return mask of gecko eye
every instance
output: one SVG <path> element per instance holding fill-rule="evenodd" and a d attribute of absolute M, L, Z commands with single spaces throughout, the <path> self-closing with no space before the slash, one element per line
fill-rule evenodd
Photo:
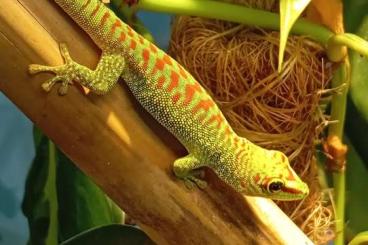
<path fill-rule="evenodd" d="M 282 183 L 284 182 L 278 181 L 273 181 L 275 182 L 270 182 L 267 187 L 267 189 L 270 193 L 274 193 L 280 191 L 282 188 L 284 184 Z"/>

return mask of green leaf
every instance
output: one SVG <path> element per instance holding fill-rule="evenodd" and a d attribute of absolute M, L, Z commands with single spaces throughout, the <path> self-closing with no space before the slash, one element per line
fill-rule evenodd
<path fill-rule="evenodd" d="M 358 234 L 358 235 L 354 237 L 354 239 L 350 241 L 348 245 L 367 245 L 368 243 L 368 231 L 364 231 L 366 232 L 362 232 Z"/>
<path fill-rule="evenodd" d="M 57 187 L 59 203 L 59 239 L 63 241 L 77 234 L 93 227 L 115 223 L 123 223 L 123 213 L 103 192 L 97 185 L 93 183 L 91 179 L 82 172 L 62 153 L 58 151 L 59 160 L 58 165 L 58 176 Z"/>
<path fill-rule="evenodd" d="M 30 234 L 29 244 L 42 244 L 53 245 L 72 236 L 90 228 L 107 224 L 118 223 L 122 223 L 124 219 L 122 211 L 85 175 L 62 153 L 56 149 L 52 142 L 37 129 L 34 129 L 34 139 L 36 148 L 36 156 L 33 162 L 26 181 L 25 195 L 22 206 L 23 212 L 28 219 Z"/>
<path fill-rule="evenodd" d="M 346 132 L 359 154 L 368 167 L 368 152 L 367 148 L 368 144 L 368 137 L 363 137 L 362 133 L 368 132 L 368 105 L 367 101 L 368 89 L 368 75 L 367 71 L 368 65 L 368 58 L 362 56 L 355 52 L 351 52 L 350 56 L 351 66 L 351 80 L 346 121 Z M 367 15 L 361 25 L 357 34 L 364 38 L 368 38 L 368 15 Z"/>
<path fill-rule="evenodd" d="M 46 137 L 41 137 L 40 131 L 35 130 L 35 144 L 37 145 L 36 156 L 33 162 L 26 181 L 25 194 L 22 205 L 22 209 L 24 214 L 28 219 L 30 230 L 29 244 L 45 244 L 50 245 L 57 244 L 57 210 L 56 187 L 56 158 L 54 146 Z"/>
<path fill-rule="evenodd" d="M 351 89 L 350 91 L 353 103 L 366 121 L 368 123 L 368 106 L 367 102 L 368 86 L 368 75 L 367 71 L 368 63 L 368 58 L 360 55 L 356 52 L 352 52 L 350 56 L 351 62 Z M 358 30 L 357 34 L 364 39 L 368 40 L 368 14 L 364 19 L 359 29 Z"/>
<path fill-rule="evenodd" d="M 368 197 L 367 193 L 368 179 L 368 170 L 363 161 L 355 149 L 348 139 L 347 143 L 349 151 L 348 152 L 346 174 L 346 216 L 347 224 L 349 233 L 355 234 L 362 231 L 368 230 L 368 222 L 367 224 L 368 216 Z"/>
<path fill-rule="evenodd" d="M 344 22 L 346 30 L 346 31 L 355 33 L 360 25 L 364 17 L 367 13 L 368 5 L 368 1 L 366 0 L 345 0 L 343 1 L 344 11 Z"/>
<path fill-rule="evenodd" d="M 311 0 L 281 0 L 280 3 L 280 37 L 279 56 L 278 69 L 279 73 L 281 72 L 282 68 L 283 59 L 287 41 L 288 36 L 291 29 L 293 25 L 297 19 L 304 10 Z"/>
<path fill-rule="evenodd" d="M 116 225 L 109 225 L 91 229 L 80 234 L 60 244 L 63 245 L 79 245 L 83 244 L 94 245 L 102 245 L 100 244 L 109 245 L 122 245 L 120 244 L 129 245 L 145 245 L 154 244 L 144 232 L 134 227 L 125 225 Z"/>

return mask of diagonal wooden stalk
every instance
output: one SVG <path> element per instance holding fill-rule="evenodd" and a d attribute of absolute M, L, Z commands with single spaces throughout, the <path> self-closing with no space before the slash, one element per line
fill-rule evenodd
<path fill-rule="evenodd" d="M 204 191 L 188 191 L 183 184 L 172 175 L 171 166 L 174 159 L 186 153 L 178 142 L 143 110 L 130 95 L 126 86 L 122 85 L 116 86 L 110 94 L 105 96 L 85 95 L 73 86 L 65 97 L 60 97 L 55 90 L 47 94 L 41 90 L 40 85 L 50 75 L 42 74 L 34 77 L 27 74 L 27 68 L 30 63 L 57 65 L 62 63 L 57 42 L 66 42 L 73 57 L 77 61 L 93 68 L 97 61 L 98 51 L 86 34 L 51 1 L 43 0 L 0 0 L 0 6 L 0 89 L 13 102 L 39 127 L 89 176 L 123 209 L 127 212 L 154 241 L 159 244 L 313 244 L 310 240 L 288 219 L 272 201 L 260 198 L 243 197 L 218 180 L 210 170 L 206 176 L 210 186 Z"/>

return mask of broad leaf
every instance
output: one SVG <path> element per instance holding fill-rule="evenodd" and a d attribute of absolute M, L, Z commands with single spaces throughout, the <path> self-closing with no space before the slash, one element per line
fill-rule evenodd
<path fill-rule="evenodd" d="M 304 10 L 311 0 L 281 0 L 280 3 L 280 37 L 279 54 L 278 71 L 281 72 L 282 68 L 283 59 L 287 41 L 288 36 L 291 29 L 294 23 Z"/>
<path fill-rule="evenodd" d="M 30 231 L 29 245 L 48 244 L 57 244 L 58 239 L 57 226 L 57 213 L 58 205 L 56 195 L 56 164 L 56 158 L 53 145 L 46 137 L 42 137 L 42 134 L 39 130 L 35 129 L 34 134 L 34 140 L 37 147 L 36 152 L 36 156 L 31 166 L 31 168 L 26 181 L 25 194 L 22 205 L 22 209 L 24 214 L 28 219 Z"/>
<path fill-rule="evenodd" d="M 368 89 L 368 75 L 367 71 L 368 65 L 368 58 L 360 55 L 355 52 L 351 52 L 350 58 L 351 62 L 351 80 L 346 121 L 346 132 L 352 143 L 367 166 L 368 166 L 368 152 L 367 148 L 368 144 L 368 137 L 362 137 L 362 132 L 368 132 L 368 105 L 367 101 Z M 361 25 L 357 34 L 364 38 L 368 39 L 368 15 Z"/>
<path fill-rule="evenodd" d="M 361 245 L 368 244 L 368 231 L 367 231 L 359 233 L 357 236 L 356 235 L 352 241 L 350 241 L 348 245 Z"/>
<path fill-rule="evenodd" d="M 29 244 L 39 244 L 56 245 L 60 240 L 64 240 L 92 227 L 115 223 L 122 223 L 123 219 L 122 212 L 102 191 L 67 158 L 61 152 L 56 150 L 55 146 L 39 130 L 35 129 L 34 134 L 34 139 L 36 148 L 36 156 L 32 164 L 26 183 L 26 190 L 22 206 L 24 214 L 28 219 L 30 234 Z"/>
<path fill-rule="evenodd" d="M 366 0 L 344 0 L 343 3 L 344 15 L 344 19 L 346 31 L 355 33 L 361 24 L 361 23 L 363 19 L 367 14 L 368 6 L 368 1 Z"/>
<path fill-rule="evenodd" d="M 368 168 L 364 165 L 363 161 L 359 155 L 356 151 L 353 145 L 348 141 L 349 152 L 348 153 L 346 175 L 346 207 L 347 235 L 352 236 L 357 233 L 363 231 L 368 230 L 368 208 L 368 197 L 367 193 L 368 179 Z"/>
<path fill-rule="evenodd" d="M 144 232 L 139 229 L 132 226 L 124 225 L 118 225 L 109 225 L 91 229 L 80 234 L 60 244 L 63 245 L 79 245 L 83 244 L 94 245 L 123 245 L 145 245 L 154 244 Z"/>
<path fill-rule="evenodd" d="M 102 191 L 98 186 L 93 183 L 91 179 L 82 172 L 62 153 L 58 151 L 59 162 L 58 160 L 57 189 L 59 208 L 59 240 L 63 241 L 81 232 L 94 227 L 115 223 L 123 223 L 123 213 Z"/>

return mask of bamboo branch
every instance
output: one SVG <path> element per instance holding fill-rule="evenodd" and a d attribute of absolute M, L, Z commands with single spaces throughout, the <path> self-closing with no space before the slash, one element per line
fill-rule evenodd
<path fill-rule="evenodd" d="M 260 198 L 243 197 L 221 182 L 211 171 L 207 171 L 206 178 L 210 186 L 204 191 L 196 190 L 190 191 L 172 175 L 171 165 L 175 158 L 186 153 L 181 145 L 140 107 L 123 84 L 116 86 L 109 95 L 99 96 L 92 94 L 85 95 L 75 87 L 71 87 L 67 95 L 63 97 L 58 96 L 55 89 L 48 94 L 41 90 L 40 86 L 43 81 L 52 76 L 45 74 L 30 76 L 27 72 L 27 68 L 30 63 L 57 65 L 62 63 L 57 42 L 66 42 L 74 59 L 79 62 L 93 68 L 97 61 L 98 51 L 86 34 L 51 1 L 41 0 L 1 0 L 0 8 L 0 90 L 11 100 L 73 160 L 75 164 L 95 181 L 122 209 L 128 213 L 153 240 L 160 244 L 311 244 L 310 240 L 288 219 L 272 201 Z"/>

